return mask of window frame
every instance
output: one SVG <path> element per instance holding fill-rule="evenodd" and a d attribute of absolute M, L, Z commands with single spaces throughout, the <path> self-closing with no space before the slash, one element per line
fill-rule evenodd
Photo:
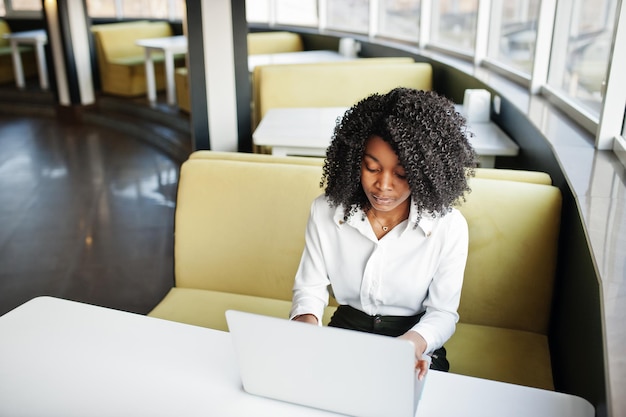
<path fill-rule="evenodd" d="M 13 6 L 13 0 L 3 0 L 5 7 L 5 17 L 8 18 L 25 18 L 23 19 L 43 18 L 43 7 L 39 10 L 27 10 L 15 9 Z"/>

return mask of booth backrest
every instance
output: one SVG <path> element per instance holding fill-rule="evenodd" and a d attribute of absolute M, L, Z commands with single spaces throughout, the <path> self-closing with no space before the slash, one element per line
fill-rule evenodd
<path fill-rule="evenodd" d="M 269 163 L 194 157 L 185 162 L 181 169 L 175 218 L 175 268 L 176 286 L 227 292 L 287 300 L 291 299 L 294 274 L 298 265 L 304 244 L 304 231 L 311 203 L 322 191 L 319 186 L 321 166 Z"/>
<path fill-rule="evenodd" d="M 135 44 L 138 39 L 163 37 L 172 36 L 173 34 L 171 27 L 168 22 L 162 21 L 151 22 L 142 20 L 138 21 L 95 25 L 91 28 L 95 36 L 100 59 L 109 62 L 131 58 L 143 59 L 144 53 L 144 48 Z"/>
<path fill-rule="evenodd" d="M 547 334 L 550 316 L 554 283 L 556 270 L 561 207 L 561 195 L 559 189 L 553 186 L 535 182 L 501 180 L 475 177 L 469 182 L 472 190 L 466 201 L 459 207 L 469 225 L 470 246 L 459 312 L 461 322 Z"/>
<path fill-rule="evenodd" d="M 10 41 L 3 36 L 11 33 L 11 30 L 8 24 L 4 19 L 0 19 L 0 47 L 6 47 L 10 46 Z"/>
<path fill-rule="evenodd" d="M 327 63 L 282 65 L 266 65 L 255 68 L 253 79 L 254 125 L 256 126 L 268 109 L 282 107 L 347 107 L 373 93 L 385 93 L 398 86 L 427 90 L 432 89 L 432 66 L 427 63 L 416 63 L 410 58 L 399 57 L 397 58 L 376 58 Z"/>
<path fill-rule="evenodd" d="M 330 65 L 363 65 L 389 63 L 415 63 L 414 59 L 410 57 L 376 57 L 372 58 L 364 58 L 352 60 L 340 61 L 335 61 L 301 64 L 297 65 L 321 65 L 325 66 Z M 262 74 L 266 65 L 260 65 L 255 67 L 252 73 L 253 101 L 253 105 L 254 109 L 253 114 L 253 127 L 257 126 L 260 120 L 259 87 L 262 83 Z M 270 66 L 281 65 L 292 65 L 290 64 L 273 64 Z"/>
<path fill-rule="evenodd" d="M 175 267 L 176 287 L 202 289 L 291 301 L 293 280 L 304 245 L 304 231 L 312 200 L 320 194 L 321 164 L 306 162 L 307 158 L 275 157 L 267 155 L 230 154 L 233 156 L 198 152 L 181 167 L 175 223 Z M 556 265 L 561 199 L 560 191 L 554 186 L 533 182 L 480 178 L 470 179 L 472 191 L 459 207 L 469 225 L 470 248 L 459 312 L 461 322 L 547 334 Z"/>
<path fill-rule="evenodd" d="M 299 34 L 285 31 L 277 31 L 273 32 L 255 32 L 247 34 L 247 41 L 248 55 L 281 53 L 286 52 L 297 52 L 303 50 L 303 43 Z"/>

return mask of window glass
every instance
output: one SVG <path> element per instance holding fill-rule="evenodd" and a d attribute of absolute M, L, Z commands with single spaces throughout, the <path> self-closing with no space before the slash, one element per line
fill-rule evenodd
<path fill-rule="evenodd" d="M 496 24 L 494 28 L 496 33 L 490 33 L 489 57 L 497 61 L 510 66 L 527 74 L 531 73 L 537 34 L 537 25 L 539 13 L 540 0 L 510 0 L 508 1 L 497 1 L 493 3 L 492 18 Z"/>
<path fill-rule="evenodd" d="M 476 27 L 478 7 L 478 0 L 433 0 L 433 15 L 431 31 L 431 41 L 436 44 L 441 46 L 464 51 L 470 53 L 475 50 Z"/>
<path fill-rule="evenodd" d="M 280 24 L 306 26 L 312 26 L 316 27 L 318 24 L 318 19 L 317 0 L 276 0 L 276 22 Z"/>
<path fill-rule="evenodd" d="M 421 0 L 379 0 L 379 23 L 378 32 L 380 35 L 417 42 L 419 37 L 419 29 Z"/>
<path fill-rule="evenodd" d="M 87 9 L 89 17 L 117 17 L 115 2 L 117 1 L 113 0 L 87 0 Z"/>
<path fill-rule="evenodd" d="M 167 19 L 169 18 L 168 9 L 169 0 L 124 0 L 122 3 L 122 12 L 124 18 L 148 18 Z"/>
<path fill-rule="evenodd" d="M 593 2 L 582 0 L 575 0 L 566 8 L 557 9 L 557 13 L 568 12 L 566 17 L 569 24 L 569 29 L 563 45 L 554 43 L 552 53 L 553 57 L 559 55 L 559 51 L 563 51 L 565 59 L 553 59 L 550 69 L 549 80 L 550 86 L 562 91 L 581 105 L 597 115 L 600 113 L 604 85 L 610 57 L 616 12 L 617 0 L 597 0 Z"/>
<path fill-rule="evenodd" d="M 246 18 L 248 22 L 254 22 L 269 23 L 270 19 L 270 0 L 246 0 L 245 4 L 246 10 Z"/>
<path fill-rule="evenodd" d="M 42 11 L 42 4 L 41 0 L 11 0 L 6 2 L 11 4 L 9 5 L 13 11 Z"/>
<path fill-rule="evenodd" d="M 175 20 L 186 21 L 186 0 L 170 0 L 171 4 L 170 5 L 171 8 L 170 13 L 170 19 Z"/>
<path fill-rule="evenodd" d="M 92 17 L 137 18 L 135 17 L 175 20 L 183 20 L 185 16 L 186 5 L 185 0 L 86 0 L 87 5 L 88 15 Z"/>
<path fill-rule="evenodd" d="M 369 27 L 369 0 L 327 0 L 327 27 L 333 29 L 361 33 L 368 33 Z"/>

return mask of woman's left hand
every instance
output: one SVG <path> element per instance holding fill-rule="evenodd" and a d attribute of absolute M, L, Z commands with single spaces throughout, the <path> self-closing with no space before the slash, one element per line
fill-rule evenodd
<path fill-rule="evenodd" d="M 417 331 L 410 330 L 398 338 L 402 339 L 407 340 L 413 344 L 415 348 L 416 364 L 415 366 L 418 373 L 418 379 L 421 380 L 425 377 L 429 367 L 429 361 L 424 358 L 424 353 L 427 347 L 427 342 Z"/>

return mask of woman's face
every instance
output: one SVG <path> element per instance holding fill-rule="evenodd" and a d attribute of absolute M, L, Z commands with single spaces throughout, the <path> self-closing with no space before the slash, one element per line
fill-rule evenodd
<path fill-rule="evenodd" d="M 379 212 L 383 212 L 392 217 L 408 212 L 409 198 L 411 193 L 404 168 L 400 164 L 396 154 L 388 143 L 378 136 L 372 136 L 367 142 L 361 168 L 361 184 L 372 208 Z"/>

